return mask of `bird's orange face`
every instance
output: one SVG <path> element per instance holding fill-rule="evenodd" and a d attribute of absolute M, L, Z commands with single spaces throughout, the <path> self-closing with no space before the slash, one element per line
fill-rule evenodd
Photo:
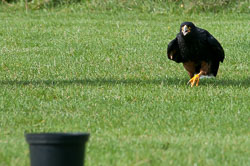
<path fill-rule="evenodd" d="M 185 37 L 188 33 L 192 32 L 191 31 L 191 27 L 186 25 L 185 25 L 181 27 L 182 32 Z"/>

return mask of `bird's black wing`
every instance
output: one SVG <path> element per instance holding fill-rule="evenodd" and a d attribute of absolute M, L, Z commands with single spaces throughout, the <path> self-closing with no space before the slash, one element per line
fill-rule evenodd
<path fill-rule="evenodd" d="M 224 51 L 221 45 L 217 40 L 217 39 L 212 36 L 208 31 L 206 31 L 207 41 L 214 54 L 215 58 L 222 62 L 223 62 L 225 55 L 224 56 Z"/>
<path fill-rule="evenodd" d="M 182 62 L 182 57 L 181 57 L 178 43 L 178 39 L 176 38 L 172 40 L 168 45 L 167 51 L 167 55 L 169 59 L 174 61 L 178 63 Z"/>

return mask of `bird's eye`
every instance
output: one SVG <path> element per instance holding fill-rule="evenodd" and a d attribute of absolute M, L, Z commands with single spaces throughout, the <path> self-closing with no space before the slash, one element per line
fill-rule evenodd
<path fill-rule="evenodd" d="M 192 27 L 188 27 L 189 31 L 191 28 Z"/>

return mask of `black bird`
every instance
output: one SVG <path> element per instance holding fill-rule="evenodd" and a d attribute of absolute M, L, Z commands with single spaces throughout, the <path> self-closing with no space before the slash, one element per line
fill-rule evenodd
<path fill-rule="evenodd" d="M 189 82 L 193 88 L 195 82 L 198 87 L 200 76 L 212 76 L 216 77 L 219 67 L 219 63 L 224 61 L 224 51 L 220 43 L 206 30 L 197 27 L 191 22 L 183 22 L 180 26 L 180 31 L 177 35 L 175 39 L 168 44 L 167 53 L 168 58 L 178 63 L 183 63 L 184 68 L 187 70 L 190 78 Z"/>

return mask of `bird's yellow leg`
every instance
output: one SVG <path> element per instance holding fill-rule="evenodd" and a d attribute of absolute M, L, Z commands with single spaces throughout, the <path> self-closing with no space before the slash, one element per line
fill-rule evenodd
<path fill-rule="evenodd" d="M 198 86 L 200 78 L 200 75 L 198 74 L 197 73 L 194 77 L 189 80 L 188 85 L 190 82 L 191 86 L 192 88 L 196 82 L 196 86 Z"/>
<path fill-rule="evenodd" d="M 200 76 L 203 75 L 207 75 L 208 72 L 210 67 L 208 63 L 204 61 L 202 61 L 201 64 L 201 68 L 199 73 L 195 75 L 189 80 L 188 85 L 190 82 L 192 88 L 196 83 L 196 86 L 200 85 L 199 84 Z"/>
<path fill-rule="evenodd" d="M 198 77 L 196 81 L 196 86 L 198 86 L 200 79 L 200 75 L 198 75 Z"/>

